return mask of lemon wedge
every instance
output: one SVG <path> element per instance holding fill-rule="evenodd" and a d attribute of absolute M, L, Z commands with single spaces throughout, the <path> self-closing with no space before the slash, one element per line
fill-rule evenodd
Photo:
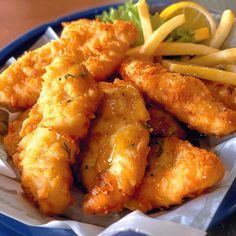
<path fill-rule="evenodd" d="M 210 38 L 210 33 L 208 28 L 206 27 L 202 27 L 204 28 L 200 28 L 193 31 L 193 35 L 192 40 L 195 44 L 196 43 L 206 40 Z"/>
<path fill-rule="evenodd" d="M 171 5 L 166 8 L 160 13 L 160 17 L 165 20 L 167 20 L 175 16 L 180 14 L 184 14 L 186 19 L 186 23 L 182 26 L 184 30 L 190 30 L 188 29 L 195 30 L 201 28 L 206 27 L 209 29 L 211 36 L 213 36 L 216 30 L 216 24 L 214 19 L 210 12 L 199 4 L 192 2 L 180 2 Z"/>
<path fill-rule="evenodd" d="M 161 64 L 169 70 L 169 71 L 179 73 L 186 75 L 194 76 L 199 78 L 217 82 L 225 84 L 236 85 L 236 73 L 221 70 L 217 69 L 200 66 L 187 64 L 180 62 L 168 60 L 163 60 Z"/>

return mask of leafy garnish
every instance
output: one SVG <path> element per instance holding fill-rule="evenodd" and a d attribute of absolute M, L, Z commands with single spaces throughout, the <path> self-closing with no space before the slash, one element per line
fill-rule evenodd
<path fill-rule="evenodd" d="M 70 73 L 67 74 L 64 76 L 66 80 L 68 77 L 76 78 L 76 76 L 72 74 L 68 74 Z"/>
<path fill-rule="evenodd" d="M 130 143 L 130 147 L 134 147 L 135 145 L 135 143 L 132 143 L 131 145 Z"/>
<path fill-rule="evenodd" d="M 132 1 L 128 1 L 116 9 L 112 7 L 111 7 L 109 11 L 103 11 L 101 15 L 96 15 L 96 18 L 99 19 L 104 22 L 113 22 L 116 20 L 132 21 L 135 25 L 139 31 L 139 35 L 137 41 L 135 42 L 135 46 L 142 45 L 144 42 L 143 32 L 139 15 L 137 7 L 137 4 L 133 3 Z M 158 13 L 153 14 L 155 15 L 150 14 L 151 23 L 152 23 L 153 30 L 157 29 L 163 22 L 160 17 Z"/>
<path fill-rule="evenodd" d="M 67 144 L 64 142 L 63 143 L 63 149 L 67 152 L 69 160 L 70 158 L 71 160 L 71 148 L 69 148 Z"/>
<path fill-rule="evenodd" d="M 155 152 L 156 157 L 158 157 L 162 154 L 163 150 L 163 139 L 155 139 L 154 142 L 157 147 L 156 154 Z"/>
<path fill-rule="evenodd" d="M 119 6 L 117 9 L 112 7 L 107 11 L 103 11 L 101 15 L 96 15 L 96 18 L 99 19 L 104 22 L 113 22 L 118 19 L 126 21 L 132 21 L 135 25 L 139 31 L 139 35 L 137 41 L 136 41 L 134 46 L 138 46 L 143 44 L 144 42 L 143 32 L 141 23 L 137 7 L 137 3 L 131 2 L 133 1 L 129 1 L 125 3 L 124 4 L 124 5 Z M 192 31 L 190 30 L 186 30 L 180 27 L 181 28 L 178 28 L 174 31 L 167 37 L 166 41 L 173 42 L 171 41 L 184 42 L 191 42 L 192 40 Z M 153 31 L 160 27 L 164 22 L 160 17 L 158 13 L 152 14 L 150 12 L 150 18 L 153 30 Z"/>
<path fill-rule="evenodd" d="M 72 74 L 68 73 L 63 76 L 64 77 L 59 77 L 58 80 L 61 81 L 62 79 L 66 79 L 66 81 L 69 77 L 74 78 L 76 79 L 80 77 L 84 77 L 88 75 L 88 71 L 86 70 L 82 70 L 78 75 L 74 74 Z"/>
<path fill-rule="evenodd" d="M 188 30 L 185 29 L 180 27 L 175 30 L 167 37 L 166 41 L 171 42 L 175 41 L 176 42 L 192 42 L 192 37 L 193 33 L 192 30 L 188 29 Z"/>
<path fill-rule="evenodd" d="M 153 129 L 152 128 L 149 124 L 143 124 L 143 126 L 147 131 L 152 132 Z"/>

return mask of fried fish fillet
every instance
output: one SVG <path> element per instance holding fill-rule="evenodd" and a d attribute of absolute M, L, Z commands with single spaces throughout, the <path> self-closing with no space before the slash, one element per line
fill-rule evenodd
<path fill-rule="evenodd" d="M 146 158 L 149 150 L 148 146 L 149 138 L 149 132 L 146 127 L 146 123 L 149 118 L 143 99 L 138 90 L 130 84 L 120 80 L 116 80 L 113 84 L 109 83 L 101 83 L 100 85 L 104 93 L 104 98 L 103 102 L 99 108 L 97 116 L 92 125 L 86 141 L 83 143 L 79 158 L 83 161 L 80 168 L 83 183 L 88 191 L 83 204 L 83 210 L 88 213 L 93 214 L 104 214 L 119 211 L 123 209 L 125 201 L 132 195 L 135 189 L 141 182 L 146 166 Z"/>
<path fill-rule="evenodd" d="M 74 163 L 74 157 L 77 150 L 77 145 L 74 139 L 68 136 L 58 134 L 57 132 L 49 128 L 39 126 L 23 138 L 19 144 L 18 151 L 13 157 L 14 162 L 18 168 L 21 174 L 21 184 L 24 191 L 28 198 L 39 208 L 41 212 L 50 215 L 58 214 L 62 213 L 71 202 L 72 200 L 70 188 L 73 180 L 70 166 Z"/>
<path fill-rule="evenodd" d="M 65 38 L 79 38 L 83 42 L 83 46 L 81 48 L 84 58 L 83 63 L 95 79 L 96 81 L 100 81 L 104 80 L 115 71 L 125 57 L 125 53 L 128 49 L 135 41 L 138 35 L 138 32 L 132 22 L 117 20 L 112 24 L 98 21 L 94 21 L 82 19 L 83 20 L 74 21 L 70 23 L 64 23 L 64 29 L 62 32 L 61 37 Z"/>
<path fill-rule="evenodd" d="M 208 81 L 204 81 L 205 85 L 207 86 L 211 93 L 214 98 L 218 101 L 222 103 L 229 108 L 233 110 L 236 110 L 236 87 L 231 85 L 224 84 L 220 84 L 215 82 Z"/>
<path fill-rule="evenodd" d="M 70 166 L 74 161 L 75 153 L 78 153 L 78 141 L 86 135 L 90 120 L 94 117 L 94 113 L 102 96 L 102 91 L 83 65 L 79 65 L 69 57 L 64 56 L 55 59 L 51 65 L 46 68 L 47 72 L 44 76 L 44 80 L 38 101 L 23 124 L 23 130 L 20 134 L 22 139 L 16 153 L 13 157 L 13 161 L 20 171 L 22 186 L 26 194 L 44 214 L 58 214 L 62 213 L 71 201 L 71 196 L 70 189 L 72 182 L 72 175 Z"/>
<path fill-rule="evenodd" d="M 28 108 L 35 104 L 38 98 L 41 88 L 42 80 L 42 76 L 46 71 L 45 67 L 51 63 L 54 58 L 58 55 L 62 55 L 64 54 L 72 56 L 78 54 L 79 54 L 78 45 L 78 41 L 71 41 L 68 39 L 60 39 L 48 43 L 40 48 L 33 51 L 29 51 L 19 58 L 15 63 L 11 65 L 5 70 L 0 74 L 0 104 L 6 105 L 10 107 L 17 107 Z"/>
<path fill-rule="evenodd" d="M 46 71 L 45 67 L 51 63 L 53 59 L 58 56 L 65 55 L 78 59 L 78 64 L 83 62 L 96 80 L 103 80 L 112 73 L 120 63 L 124 56 L 126 51 L 129 47 L 136 39 L 137 35 L 137 31 L 135 27 L 131 22 L 117 21 L 113 23 L 106 23 L 93 20 L 86 20 L 82 19 L 77 21 L 65 24 L 65 26 L 60 39 L 50 42 L 42 47 L 33 51 L 26 53 L 22 56 L 13 64 L 4 71 L 0 76 L 0 103 L 12 107 L 19 107 L 28 108 L 35 104 L 41 90 L 42 76 Z"/>
<path fill-rule="evenodd" d="M 102 97 L 102 92 L 83 64 L 77 65 L 77 61 L 66 56 L 56 58 L 46 69 L 47 73 L 43 77 L 44 80 L 40 96 L 37 102 L 31 110 L 29 114 L 29 118 L 24 122 L 20 134 L 23 137 L 34 129 L 39 124 L 46 127 L 50 127 L 60 133 L 69 135 L 76 138 L 83 138 L 87 133 L 90 121 L 93 117 L 98 104 Z"/>
<path fill-rule="evenodd" d="M 127 59 L 121 66 L 120 70 L 123 77 L 126 81 L 131 81 L 146 95 L 154 102 L 156 102 L 164 106 L 164 108 L 176 116 L 180 120 L 188 124 L 190 128 L 198 130 L 200 132 L 207 134 L 222 135 L 226 135 L 236 130 L 236 111 L 229 109 L 221 103 L 216 101 L 212 96 L 208 88 L 197 78 L 190 76 L 185 76 L 178 73 L 172 73 L 165 70 L 161 65 L 148 62 L 141 59 Z"/>
<path fill-rule="evenodd" d="M 4 137 L 3 141 L 8 154 L 11 156 L 16 153 L 17 149 L 17 147 L 21 139 L 19 133 L 21 130 L 23 122 L 25 121 L 28 116 L 29 112 L 29 110 L 26 110 L 19 116 L 17 120 L 14 121 L 9 123 L 8 128 L 8 132 L 6 136 Z"/>
<path fill-rule="evenodd" d="M 224 175 L 224 168 L 221 162 L 214 153 L 192 146 L 189 142 L 180 140 L 175 137 L 169 137 L 151 146 L 151 150 L 149 154 L 149 167 L 145 174 L 145 176 L 142 183 L 137 190 L 131 200 L 126 203 L 126 207 L 131 210 L 139 209 L 143 212 L 146 212 L 152 209 L 158 208 L 169 207 L 173 205 L 181 204 L 186 197 L 196 197 L 220 181 Z M 159 152 L 160 148 L 159 144 L 161 147 L 162 153 Z"/>
<path fill-rule="evenodd" d="M 159 108 L 161 107 L 156 107 L 152 105 L 153 106 L 148 107 L 147 109 L 150 115 L 150 121 L 148 122 L 150 126 L 152 129 L 152 135 L 162 137 L 167 137 L 174 136 L 184 140 L 185 137 L 185 133 L 183 129 L 180 126 L 175 118 L 169 113 L 163 109 Z"/>

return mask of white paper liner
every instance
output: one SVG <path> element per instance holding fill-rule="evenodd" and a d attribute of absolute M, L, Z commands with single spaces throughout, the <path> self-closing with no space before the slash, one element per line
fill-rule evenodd
<path fill-rule="evenodd" d="M 48 27 L 44 34 L 44 35 L 41 36 L 29 49 L 29 50 L 33 50 L 38 48 L 45 44 L 46 43 L 52 41 L 50 40 L 55 40 L 59 38 L 55 31 L 50 27 Z"/>
<path fill-rule="evenodd" d="M 17 60 L 13 57 L 12 57 L 8 59 L 3 67 L 0 69 L 0 73 L 5 70 L 5 69 L 16 61 Z"/>
<path fill-rule="evenodd" d="M 147 216 L 138 211 L 133 212 L 120 219 L 125 213 L 111 215 L 102 217 L 98 216 L 88 216 L 81 212 L 81 200 L 82 194 L 77 190 L 73 191 L 74 198 L 78 200 L 64 214 L 68 219 L 70 218 L 82 221 L 88 223 L 83 223 L 73 220 L 56 219 L 44 216 L 25 198 L 19 182 L 16 177 L 16 172 L 6 160 L 7 157 L 3 146 L 0 145 L 0 212 L 23 223 L 34 226 L 56 228 L 70 228 L 78 235 L 82 236 L 99 235 L 105 236 L 110 235 L 126 230 L 131 230 L 145 233 L 149 235 L 173 235 L 177 236 L 187 235 L 191 236 L 200 235 L 205 235 L 205 232 L 222 200 L 236 176 L 236 161 L 235 157 L 236 151 L 236 141 L 235 134 L 222 138 L 211 137 L 208 141 L 209 148 L 219 144 L 212 149 L 220 156 L 225 166 L 226 172 L 224 179 L 218 185 L 214 187 L 214 191 L 191 200 L 184 204 L 171 210 L 154 214 Z M 45 33 L 29 50 L 32 50 L 50 41 L 59 38 L 50 26 Z M 236 45 L 236 27 L 227 41 L 227 45 Z M 0 71 L 1 71 L 16 61 L 11 57 Z M 9 113 L 9 121 L 16 119 L 19 113 Z M 118 221 L 105 228 L 97 225 L 102 225 L 106 226 L 115 221 Z"/>
<path fill-rule="evenodd" d="M 188 226 L 182 225 L 172 222 L 163 221 L 158 219 L 154 219 L 147 216 L 139 211 L 134 211 L 128 215 L 112 225 L 103 231 L 100 235 L 105 236 L 113 235 L 116 233 L 124 231 L 131 230 L 149 235 L 170 235 L 181 236 L 185 235 L 192 236 L 196 236 L 205 235 L 205 232 L 195 229 L 191 228 Z"/>

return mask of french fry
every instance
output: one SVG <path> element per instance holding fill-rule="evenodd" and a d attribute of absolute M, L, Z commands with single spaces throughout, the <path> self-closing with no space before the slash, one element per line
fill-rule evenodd
<path fill-rule="evenodd" d="M 204 45 L 191 43 L 171 42 L 165 42 L 161 43 L 155 52 L 154 55 L 155 56 L 159 55 L 164 56 L 172 56 L 193 55 L 205 55 L 219 51 L 219 50 L 209 47 Z"/>
<path fill-rule="evenodd" d="M 149 9 L 147 4 L 146 1 L 147 0 L 140 0 L 137 6 L 140 19 L 142 27 L 144 39 L 144 42 L 146 42 L 149 38 L 152 35 L 153 31 L 150 19 Z"/>
<path fill-rule="evenodd" d="M 140 49 L 140 53 L 148 56 L 152 56 L 162 41 L 175 29 L 185 23 L 185 18 L 184 14 L 182 14 L 175 17 L 174 17 L 163 24 L 155 31 L 153 33 L 145 43 Z"/>
<path fill-rule="evenodd" d="M 215 66 L 221 64 L 228 64 L 232 62 L 236 61 L 236 48 L 229 48 L 231 49 L 226 49 L 221 51 L 215 52 L 212 53 L 204 56 L 200 56 L 192 59 L 188 61 L 188 63 L 193 64 L 207 66 L 212 67 L 210 66 Z"/>
<path fill-rule="evenodd" d="M 128 56 L 138 56 L 140 53 L 141 46 L 140 46 L 133 48 L 127 51 L 126 54 Z"/>
<path fill-rule="evenodd" d="M 171 42 L 164 42 L 162 43 L 161 43 L 154 53 L 154 56 L 175 56 L 194 55 L 198 55 L 200 56 L 209 54 L 220 51 L 217 49 L 213 48 L 200 44 L 189 43 Z M 140 55 L 140 52 L 141 46 L 130 49 L 126 54 L 129 56 L 136 56 Z"/>
<path fill-rule="evenodd" d="M 192 41 L 195 43 L 196 43 L 206 40 L 210 38 L 210 33 L 208 28 L 207 27 L 204 27 L 200 28 L 196 30 L 193 31 Z"/>
<path fill-rule="evenodd" d="M 222 15 L 221 20 L 215 34 L 214 35 L 209 44 L 212 47 L 216 48 L 220 48 L 223 43 L 229 34 L 231 30 L 234 23 L 234 15 L 233 11 L 229 10 L 225 10 Z"/>
<path fill-rule="evenodd" d="M 167 68 L 169 71 L 197 77 L 199 78 L 217 82 L 225 84 L 236 85 L 236 73 L 226 71 L 222 71 L 222 70 L 205 67 L 194 65 L 192 65 L 181 62 L 167 60 L 163 60 L 162 62 L 163 66 Z"/>

